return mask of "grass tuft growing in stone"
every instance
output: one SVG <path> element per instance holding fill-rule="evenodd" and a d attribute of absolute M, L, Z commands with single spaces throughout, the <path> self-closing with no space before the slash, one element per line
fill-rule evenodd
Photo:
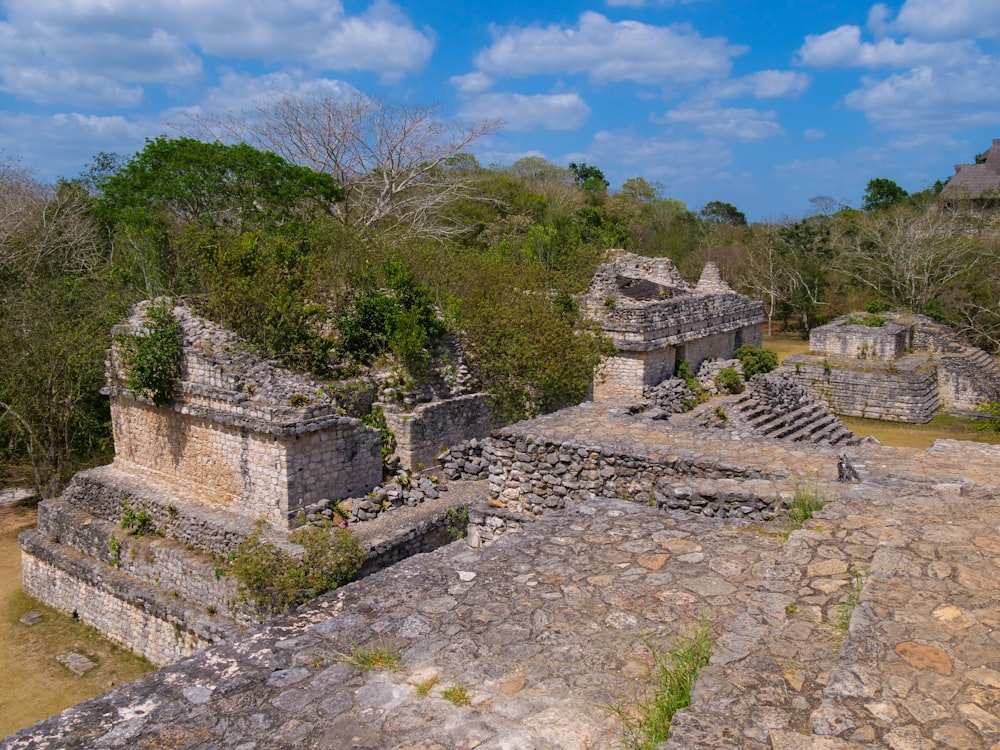
<path fill-rule="evenodd" d="M 384 646 L 380 647 L 365 648 L 355 647 L 349 656 L 344 656 L 343 660 L 356 666 L 360 671 L 391 670 L 398 668 L 400 658 L 398 652 Z"/>
<path fill-rule="evenodd" d="M 789 506 L 782 514 L 781 519 L 789 531 L 801 529 L 806 521 L 810 519 L 829 502 L 822 494 L 813 482 L 796 488 L 794 496 Z"/>
<path fill-rule="evenodd" d="M 608 707 L 623 724 L 623 745 L 630 750 L 653 750 L 668 738 L 672 720 L 676 712 L 690 705 L 691 691 L 700 669 L 708 663 L 714 643 L 711 625 L 706 619 L 676 637 L 670 650 L 665 652 L 649 641 L 645 642 L 653 661 L 651 672 L 652 683 L 646 695 L 640 697 L 633 703 L 617 703 Z"/>
<path fill-rule="evenodd" d="M 471 697 L 467 688 L 461 685 L 454 685 L 442 691 L 442 697 L 457 706 L 465 706 L 469 705 L 471 701 Z"/>
<path fill-rule="evenodd" d="M 864 582 L 863 571 L 855 567 L 851 569 L 852 583 L 843 601 L 836 605 L 837 613 L 832 624 L 835 631 L 840 638 L 845 637 L 849 629 L 852 615 L 859 602 L 860 595 Z"/>

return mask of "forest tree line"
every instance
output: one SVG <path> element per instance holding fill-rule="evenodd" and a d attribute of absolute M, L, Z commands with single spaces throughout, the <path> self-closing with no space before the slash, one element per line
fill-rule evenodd
<path fill-rule="evenodd" d="M 580 401 L 608 343 L 582 319 L 573 296 L 585 289 L 608 247 L 673 259 L 688 279 L 696 279 L 705 261 L 715 261 L 732 287 L 764 302 L 770 325 L 801 332 L 845 312 L 866 308 L 910 310 L 936 316 L 988 350 L 1000 347 L 1000 215 L 987 205 L 942 201 L 939 186 L 912 197 L 882 177 L 870 182 L 863 210 L 841 207 L 821 196 L 813 199 L 813 216 L 793 221 L 748 223 L 737 207 L 717 200 L 695 212 L 656 184 L 636 176 L 612 191 L 599 166 L 525 158 L 509 165 L 482 165 L 468 152 L 472 143 L 497 129 L 497 123 L 458 124 L 441 118 L 436 108 L 402 106 L 359 96 L 353 99 L 290 97 L 258 109 L 188 122 L 185 137 L 157 137 L 134 155 L 98 154 L 85 174 L 43 185 L 15 160 L 0 165 L 0 482 L 27 481 L 51 495 L 79 468 L 109 459 L 111 446 L 107 398 L 100 395 L 111 328 L 137 300 L 166 295 L 189 300 L 206 316 L 238 332 L 263 354 L 326 379 L 350 376 L 387 359 L 399 363 L 411 378 L 420 378 L 436 338 L 449 331 L 459 339 L 479 379 L 506 418 L 521 418 Z"/>

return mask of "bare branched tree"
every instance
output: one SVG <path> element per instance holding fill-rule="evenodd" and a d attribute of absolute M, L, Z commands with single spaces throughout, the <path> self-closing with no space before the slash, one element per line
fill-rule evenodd
<path fill-rule="evenodd" d="M 69 183 L 61 183 L 53 189 L 35 180 L 28 171 L 8 162 L 0 164 L 0 270 L 16 270 L 19 274 L 32 275 L 42 266 L 57 267 L 65 271 L 80 272 L 90 270 L 102 260 L 102 254 L 97 227 L 90 214 L 91 198 L 83 187 Z"/>
<path fill-rule="evenodd" d="M 975 263 L 978 229 L 964 217 L 931 211 L 914 212 L 901 210 L 858 215 L 857 220 L 842 231 L 839 267 L 859 285 L 873 290 L 896 307 L 920 312 Z"/>
<path fill-rule="evenodd" d="M 448 236 L 464 230 L 444 220 L 444 209 L 459 199 L 475 197 L 476 176 L 467 170 L 448 169 L 449 160 L 465 151 L 475 140 L 494 133 L 500 126 L 496 120 L 465 125 L 440 118 L 439 107 L 394 104 L 359 94 L 347 97 L 325 94 L 291 95 L 250 110 L 219 116 L 200 116 L 192 119 L 198 136 L 225 141 L 241 141 L 275 153 L 295 163 L 333 175 L 347 196 L 337 209 L 344 223 L 380 232 L 400 232 L 410 235 Z"/>

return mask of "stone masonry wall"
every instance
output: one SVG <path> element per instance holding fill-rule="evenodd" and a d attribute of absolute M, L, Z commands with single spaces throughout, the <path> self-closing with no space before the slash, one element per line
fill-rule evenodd
<path fill-rule="evenodd" d="M 26 593 L 65 613 L 74 613 L 83 621 L 99 629 L 104 635 L 161 666 L 172 663 L 226 637 L 235 630 L 224 620 L 194 613 L 178 600 L 147 587 L 138 588 L 112 567 L 94 565 L 92 559 L 62 545 L 43 544 L 37 532 L 31 531 L 21 535 L 23 588 Z"/>
<path fill-rule="evenodd" d="M 400 461 L 400 468 L 409 471 L 418 471 L 422 466 L 430 466 L 444 448 L 470 439 L 482 437 L 502 424 L 489 407 L 487 394 L 476 393 L 418 405 L 412 412 L 397 412 L 387 405 L 383 405 L 386 421 L 397 442 L 396 454 Z"/>
<path fill-rule="evenodd" d="M 828 371 L 818 358 L 800 355 L 786 359 L 781 369 L 789 372 L 798 382 L 828 403 L 833 412 L 843 415 L 912 423 L 927 423 L 937 412 L 940 401 L 935 368 L 909 368 L 901 361 L 896 369 L 876 368 L 869 370 L 840 368 L 835 362 Z"/>
<path fill-rule="evenodd" d="M 252 518 L 265 517 L 282 527 L 300 511 L 324 499 L 362 494 L 376 484 L 381 475 L 381 459 L 377 432 L 347 418 L 332 421 L 325 429 L 288 435 L 273 435 L 157 407 L 124 398 L 111 399 L 116 451 L 115 465 L 121 469 L 184 489 L 208 505 L 216 504 L 244 511 Z"/>
<path fill-rule="evenodd" d="M 888 321 L 877 327 L 857 324 L 849 324 L 839 321 L 815 328 L 810 333 L 810 351 L 821 352 L 833 355 L 868 360 L 892 361 L 903 354 L 913 343 L 911 326 Z"/>
<path fill-rule="evenodd" d="M 679 451 L 669 456 L 646 455 L 636 450 L 622 451 L 611 445 L 592 445 L 553 441 L 545 437 L 521 433 L 510 427 L 497 432 L 482 445 L 482 457 L 488 466 L 490 494 L 499 499 L 506 511 L 536 515 L 597 496 L 616 497 L 687 510 L 709 516 L 763 519 L 773 513 L 776 498 L 765 496 L 753 486 L 753 480 L 782 480 L 788 477 L 782 471 L 771 475 L 752 468 L 698 457 Z M 741 480 L 717 485 L 704 494 L 688 485 L 700 479 L 715 480 Z"/>

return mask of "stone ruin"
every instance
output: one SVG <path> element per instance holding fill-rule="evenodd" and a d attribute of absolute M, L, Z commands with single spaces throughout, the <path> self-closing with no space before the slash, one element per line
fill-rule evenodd
<path fill-rule="evenodd" d="M 335 504 L 355 523 L 404 506 L 372 532 L 356 529 L 368 556 L 362 574 L 449 541 L 447 513 L 461 498 L 441 497 L 425 477 L 403 487 L 389 482 L 384 488 L 381 432 L 346 411 L 370 408 L 374 392 L 359 400 L 353 387 L 345 394 L 251 354 L 239 338 L 176 304 L 171 311 L 180 326 L 181 360 L 172 400 L 162 405 L 127 390 L 128 369 L 120 348 L 123 336 L 144 335 L 149 302 L 138 304 L 130 318 L 114 329 L 115 342 L 109 355 L 106 393 L 110 396 L 115 452 L 114 463 L 77 474 L 61 496 L 39 504 L 38 527 L 21 535 L 23 588 L 29 595 L 97 627 L 103 634 L 161 666 L 235 634 L 256 615 L 239 600 L 235 580 L 217 573 L 241 543 L 259 527 L 267 540 L 295 554 L 302 551 L 288 540 L 288 531 L 304 523 L 332 519 Z M 404 466 L 440 452 L 441 440 L 457 442 L 481 434 L 491 422 L 483 394 L 464 393 L 422 404 L 384 404 L 390 426 L 397 427 Z M 137 524 L 143 529 L 138 534 L 122 530 Z"/>
<path fill-rule="evenodd" d="M 925 316 L 906 314 L 849 314 L 811 331 L 809 353 L 789 357 L 781 364 L 783 369 L 828 403 L 833 411 L 843 415 L 912 423 L 926 423 L 940 412 L 963 416 L 980 416 L 982 402 L 1000 399 L 1000 364 L 984 351 L 966 344 L 950 329 Z"/>
<path fill-rule="evenodd" d="M 112 348 L 108 373 L 115 452 L 114 466 L 122 471 L 180 487 L 207 504 L 220 505 L 253 518 L 263 517 L 276 526 L 288 528 L 300 512 L 310 512 L 327 499 L 364 494 L 381 481 L 381 445 L 379 432 L 344 414 L 317 383 L 249 354 L 236 336 L 194 315 L 180 304 L 172 310 L 181 326 L 183 351 L 180 376 L 173 401 L 159 408 L 144 398 L 133 398 L 125 389 L 127 372 L 116 346 Z M 140 303 L 131 319 L 113 329 L 114 336 L 140 335 L 147 303 Z"/>
<path fill-rule="evenodd" d="M 735 349 L 746 344 L 761 346 L 764 320 L 763 304 L 733 291 L 722 279 L 714 263 L 707 263 L 697 285 L 692 286 L 684 280 L 671 260 L 664 258 L 649 258 L 614 249 L 608 261 L 600 266 L 584 299 L 584 310 L 612 340 L 617 351 L 602 364 L 595 378 L 593 396 L 595 400 L 622 397 L 641 399 L 645 389 L 673 376 L 681 360 L 686 360 L 694 371 L 708 358 L 728 359 Z"/>

